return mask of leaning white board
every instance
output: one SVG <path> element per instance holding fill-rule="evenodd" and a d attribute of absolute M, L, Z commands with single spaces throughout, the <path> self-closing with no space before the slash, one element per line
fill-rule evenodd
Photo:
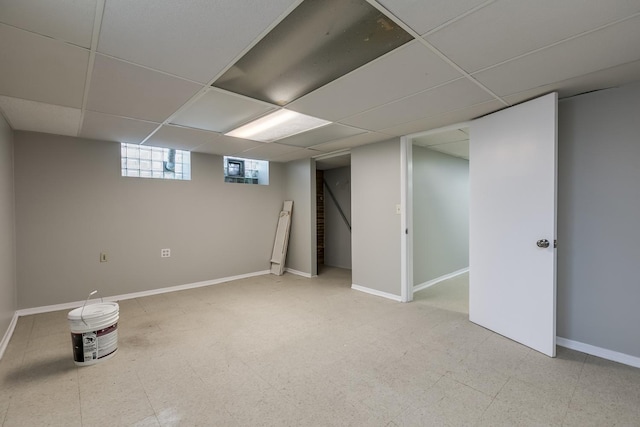
<path fill-rule="evenodd" d="M 284 270 L 290 230 L 291 220 L 293 201 L 284 201 L 283 208 L 279 215 L 275 239 L 271 259 L 271 274 L 282 275 Z"/>
<path fill-rule="evenodd" d="M 553 244 L 556 237 L 557 113 L 557 94 L 553 93 L 472 121 L 470 129 L 470 246 L 469 317 L 471 321 L 550 356 L 555 356 L 556 321 L 556 252 Z"/>

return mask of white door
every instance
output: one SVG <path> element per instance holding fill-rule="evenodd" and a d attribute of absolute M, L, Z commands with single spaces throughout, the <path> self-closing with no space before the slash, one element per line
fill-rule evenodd
<path fill-rule="evenodd" d="M 556 317 L 556 256 L 554 246 L 556 234 L 557 118 L 557 94 L 553 93 L 473 121 L 470 127 L 470 253 L 469 312 L 471 321 L 550 356 L 555 357 Z"/>

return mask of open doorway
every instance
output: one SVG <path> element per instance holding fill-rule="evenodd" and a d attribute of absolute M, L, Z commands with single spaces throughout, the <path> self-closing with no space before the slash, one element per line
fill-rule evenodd
<path fill-rule="evenodd" d="M 337 268 L 351 271 L 351 179 L 350 152 L 343 152 L 332 155 L 316 158 L 316 174 L 317 256 L 318 274 L 333 268 Z"/>
<path fill-rule="evenodd" d="M 469 304 L 469 173 L 469 129 L 465 124 L 443 130 L 416 135 L 411 138 L 412 166 L 411 178 L 413 231 L 412 240 L 413 263 L 412 270 L 413 300 L 419 303 L 468 314 Z"/>
<path fill-rule="evenodd" d="M 471 272 L 469 283 L 469 321 L 484 327 L 551 357 L 555 356 L 556 332 L 556 249 L 557 153 L 557 93 L 551 93 L 468 122 L 466 126 L 470 129 L 469 156 L 472 165 L 469 171 L 469 268 Z M 422 137 L 453 130 L 459 130 L 464 126 L 453 126 L 449 128 L 401 137 L 402 172 L 401 177 L 401 195 L 403 202 L 403 224 L 407 224 L 403 234 L 401 263 L 403 276 L 401 282 L 403 301 L 413 301 L 414 284 L 413 267 L 421 261 L 414 259 L 413 236 L 415 232 L 413 217 L 414 186 L 413 177 L 414 170 L 413 141 Z"/>

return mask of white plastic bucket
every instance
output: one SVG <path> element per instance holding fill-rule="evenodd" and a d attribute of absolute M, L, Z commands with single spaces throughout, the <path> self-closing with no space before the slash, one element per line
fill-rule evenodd
<path fill-rule="evenodd" d="M 114 302 L 103 302 L 80 307 L 69 312 L 68 320 L 71 331 L 74 363 L 80 366 L 91 365 L 110 358 L 114 356 L 118 348 L 117 324 L 119 319 L 119 305 Z"/>

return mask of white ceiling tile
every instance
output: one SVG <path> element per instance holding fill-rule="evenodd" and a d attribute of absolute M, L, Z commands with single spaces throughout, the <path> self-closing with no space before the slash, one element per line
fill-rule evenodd
<path fill-rule="evenodd" d="M 581 76 L 572 78 L 551 84 L 538 87 L 511 95 L 505 97 L 504 100 L 513 105 L 526 101 L 551 92 L 558 91 L 560 100 L 561 99 L 596 90 L 614 87 L 638 81 L 640 78 L 640 60 L 637 60 L 617 66 L 598 71 Z"/>
<path fill-rule="evenodd" d="M 633 14 L 640 11 L 640 3 L 636 0 L 612 0 L 608 1 L 594 0 L 535 0 L 507 0 L 493 3 L 428 36 L 427 40 L 465 70 L 469 72 L 474 72 L 536 49 L 540 48 Z"/>
<path fill-rule="evenodd" d="M 87 138 L 111 141 L 115 141 L 123 143 L 131 143 L 138 144 L 160 125 L 157 123 L 149 122 L 97 113 L 90 111 L 85 111 L 82 127 L 79 136 Z"/>
<path fill-rule="evenodd" d="M 475 105 L 491 99 L 489 94 L 467 79 L 463 78 L 451 83 L 415 95 L 374 109 L 341 121 L 343 123 L 361 128 L 379 131 L 383 129 L 420 119 Z"/>
<path fill-rule="evenodd" d="M 419 137 L 413 138 L 413 143 L 422 146 L 430 146 L 462 141 L 467 141 L 469 137 L 468 133 L 463 131 L 459 129 L 454 129 L 452 130 L 440 132 L 433 134 L 424 135 Z"/>
<path fill-rule="evenodd" d="M 378 2 L 418 33 L 423 34 L 439 26 L 471 9 L 487 1 L 485 0 L 431 0 L 427 1 L 405 0 L 378 0 Z"/>
<path fill-rule="evenodd" d="M 620 23 L 517 59 L 478 73 L 473 76 L 499 95 L 504 96 L 538 87 L 640 59 L 640 16 Z"/>
<path fill-rule="evenodd" d="M 162 122 L 196 93 L 202 86 L 171 76 L 100 55 L 96 55 L 89 94 L 87 108 L 93 111 L 157 122 Z"/>
<path fill-rule="evenodd" d="M 87 50 L 0 23 L 0 94 L 15 97 L 70 107 L 81 107 L 89 56 Z"/>
<path fill-rule="evenodd" d="M 186 150 L 190 150 L 212 141 L 217 134 L 211 132 L 169 125 L 164 125 L 157 132 L 144 142 L 144 145 L 153 146 Z"/>
<path fill-rule="evenodd" d="M 192 151 L 210 154 L 221 155 L 231 155 L 257 147 L 264 143 L 237 138 L 229 137 L 222 135 L 212 133 L 209 141 L 202 145 L 192 149 Z"/>
<path fill-rule="evenodd" d="M 342 167 L 350 166 L 351 160 L 350 152 L 345 153 L 345 154 L 324 159 L 320 160 L 316 159 L 316 170 L 327 170 Z"/>
<path fill-rule="evenodd" d="M 390 139 L 391 137 L 385 134 L 374 132 L 366 132 L 368 133 L 353 136 L 330 142 L 317 145 L 309 148 L 326 153 L 355 147 Z"/>
<path fill-rule="evenodd" d="M 505 108 L 504 104 L 497 100 L 494 100 L 484 103 L 439 115 L 421 119 L 389 128 L 383 130 L 390 135 L 401 136 L 434 129 L 463 122 L 474 119 L 499 110 Z"/>
<path fill-rule="evenodd" d="M 287 105 L 288 109 L 332 121 L 336 121 L 446 82 L 461 77 L 461 74 L 420 43 L 414 41 L 350 73 Z"/>
<path fill-rule="evenodd" d="M 277 141 L 281 144 L 302 147 L 308 147 L 315 145 L 364 133 L 367 132 L 364 130 L 343 125 L 333 123 L 328 125 L 324 126 Z"/>
<path fill-rule="evenodd" d="M 0 5 L 0 22 L 4 23 L 53 38 L 62 40 L 80 46 L 90 48 L 95 14 L 96 0 L 57 0 L 53 1 L 47 0 L 1 0 Z"/>
<path fill-rule="evenodd" d="M 106 2 L 98 51 L 123 59 L 203 83 L 210 81 L 293 4 L 295 0 L 246 1 L 196 0 L 185 3 L 172 0 L 110 0 Z"/>
<path fill-rule="evenodd" d="M 80 122 L 81 110 L 73 108 L 65 107 L 4 96 L 0 96 L 0 108 L 6 116 L 15 130 L 21 130 L 48 133 L 60 135 L 76 136 Z"/>
<path fill-rule="evenodd" d="M 218 89 L 210 89 L 178 115 L 172 122 L 180 125 L 224 133 L 278 108 L 272 105 Z"/>
<path fill-rule="evenodd" d="M 296 160 L 310 158 L 317 155 L 322 154 L 322 152 L 310 149 L 303 148 L 293 152 L 285 154 L 281 156 L 278 156 L 272 159 L 272 161 L 277 162 L 282 162 L 282 163 Z"/>
<path fill-rule="evenodd" d="M 246 158 L 264 160 L 271 160 L 300 150 L 301 148 L 282 145 L 275 143 L 260 143 L 260 145 L 256 147 L 246 151 L 235 153 L 235 155 L 242 158 Z"/>
<path fill-rule="evenodd" d="M 436 151 L 456 157 L 463 158 L 469 160 L 469 140 L 464 140 L 466 141 L 461 141 L 448 143 L 437 145 L 430 146 L 427 148 Z"/>

